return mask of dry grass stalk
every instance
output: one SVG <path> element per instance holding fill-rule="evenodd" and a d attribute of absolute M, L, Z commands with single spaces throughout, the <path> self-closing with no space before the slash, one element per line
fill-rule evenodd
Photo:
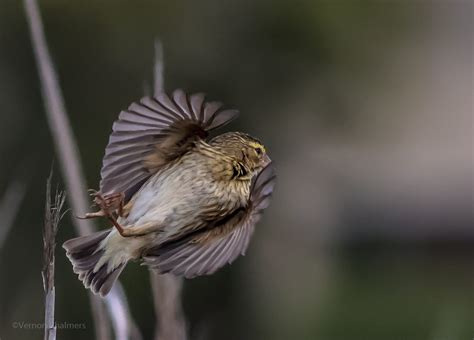
<path fill-rule="evenodd" d="M 155 335 L 155 340 L 185 340 L 187 337 L 185 317 L 182 309 L 181 292 L 182 291 L 183 279 L 169 274 L 161 275 L 154 270 L 150 270 L 150 276 L 154 302 L 155 312 L 157 321 Z M 164 63 L 162 43 L 156 39 L 155 44 L 154 73 L 154 94 L 157 95 L 164 91 Z"/>
<path fill-rule="evenodd" d="M 39 72 L 42 93 L 45 105 L 48 121 L 58 156 L 67 192 L 69 193 L 68 199 L 72 208 L 75 213 L 83 213 L 87 210 L 88 202 L 85 190 L 86 187 L 79 155 L 70 125 L 68 120 L 64 103 L 59 84 L 47 45 L 39 9 L 36 0 L 24 0 L 24 5 L 29 25 L 33 48 Z M 109 308 L 109 315 L 114 326 L 120 325 L 120 328 L 114 327 L 116 339 L 127 339 L 130 333 L 129 325 L 134 322 L 130 319 L 127 301 L 118 294 L 116 289 L 113 289 L 105 300 Z M 103 301 L 99 297 L 89 294 L 97 339 L 105 340 L 111 339 L 110 330 L 110 322 Z M 82 235 L 91 233 L 94 229 L 93 225 L 90 220 L 73 219 L 77 234 Z"/>
<path fill-rule="evenodd" d="M 45 213 L 43 237 L 43 254 L 44 262 L 42 271 L 43 285 L 45 296 L 45 313 L 44 340 L 56 340 L 55 311 L 55 287 L 54 283 L 55 261 L 55 257 L 56 237 L 60 221 L 63 215 L 62 211 L 66 197 L 65 193 L 56 189 L 54 196 L 54 200 L 52 202 L 51 191 L 52 171 L 46 183 L 46 192 Z"/>
<path fill-rule="evenodd" d="M 182 307 L 181 296 L 183 280 L 170 274 L 161 275 L 150 269 L 152 291 L 153 289 L 155 311 L 157 319 L 157 327 L 155 331 L 155 340 L 183 340 L 187 339 L 186 330 L 186 324 Z"/>

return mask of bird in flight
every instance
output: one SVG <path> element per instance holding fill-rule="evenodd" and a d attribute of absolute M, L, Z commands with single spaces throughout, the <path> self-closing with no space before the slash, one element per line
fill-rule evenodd
<path fill-rule="evenodd" d="M 84 218 L 104 217 L 112 224 L 112 228 L 66 241 L 63 245 L 76 273 L 86 288 L 90 288 L 95 294 L 106 296 L 128 261 L 138 260 L 161 273 L 168 273 L 189 278 L 213 273 L 245 252 L 254 229 L 264 209 L 268 206 L 275 182 L 275 170 L 264 146 L 259 140 L 241 132 L 229 132 L 210 138 L 209 133 L 233 120 L 238 114 L 237 110 L 223 109 L 221 103 L 206 101 L 204 95 L 200 93 L 190 95 L 178 89 L 169 96 L 163 93 L 154 97 L 146 97 L 130 105 L 127 110 L 122 111 L 114 123 L 105 154 L 101 171 L 100 189 L 91 193 L 98 208 L 96 212 L 87 213 Z"/>

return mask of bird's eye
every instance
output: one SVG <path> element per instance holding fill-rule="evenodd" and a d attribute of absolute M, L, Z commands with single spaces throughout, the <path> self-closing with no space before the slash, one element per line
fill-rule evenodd
<path fill-rule="evenodd" d="M 262 149 L 260 148 L 256 148 L 255 150 L 257 154 L 257 155 L 261 155 L 262 153 Z"/>

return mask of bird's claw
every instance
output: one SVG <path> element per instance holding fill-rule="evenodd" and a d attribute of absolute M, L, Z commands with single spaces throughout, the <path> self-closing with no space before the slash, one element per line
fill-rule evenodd
<path fill-rule="evenodd" d="M 83 216 L 76 216 L 78 215 L 74 216 L 79 219 L 89 219 L 98 217 L 102 217 L 106 216 L 106 213 L 104 211 L 100 210 L 99 211 L 90 213 L 87 213 Z"/>
<path fill-rule="evenodd" d="M 125 195 L 121 193 L 103 194 L 99 191 L 92 189 L 88 189 L 88 192 L 91 197 L 93 197 L 93 202 L 91 208 L 95 206 L 99 208 L 99 211 L 85 214 L 85 216 L 76 216 L 77 218 L 82 219 L 86 219 L 98 217 L 103 217 L 108 216 L 113 217 L 115 213 L 119 215 L 117 216 L 122 216 L 123 212 L 123 207 Z"/>
<path fill-rule="evenodd" d="M 89 196 L 94 197 L 98 194 L 100 193 L 96 190 L 94 189 L 88 189 L 87 191 L 89 194 Z"/>
<path fill-rule="evenodd" d="M 123 208 L 125 196 L 124 193 L 114 193 L 105 195 L 94 189 L 89 189 L 88 191 L 90 196 L 95 198 L 93 200 L 93 205 L 97 206 L 99 210 L 95 212 L 87 213 L 83 216 L 76 216 L 77 218 L 82 219 L 87 219 L 99 217 L 107 217 L 113 224 L 121 235 L 125 237 L 129 237 L 128 232 L 125 232 L 123 228 L 117 221 L 116 216 L 123 217 Z"/>
<path fill-rule="evenodd" d="M 121 193 L 117 194 L 103 195 L 99 193 L 96 193 L 95 196 L 94 201 L 97 206 L 103 210 L 110 211 L 114 211 L 118 209 L 123 202 L 124 195 Z"/>

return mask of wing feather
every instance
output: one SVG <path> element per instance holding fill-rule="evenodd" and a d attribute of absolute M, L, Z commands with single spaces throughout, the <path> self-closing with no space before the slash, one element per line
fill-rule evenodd
<path fill-rule="evenodd" d="M 182 90 L 178 89 L 173 94 L 173 102 L 183 116 L 183 118 L 195 120 L 194 114 L 193 113 L 191 109 L 188 105 L 187 95 Z"/>
<path fill-rule="evenodd" d="M 193 115 L 197 121 L 202 122 L 203 120 L 201 119 L 202 115 L 203 103 L 205 99 L 205 95 L 201 93 L 197 93 L 190 96 L 190 99 L 189 99 L 193 114 Z"/>
<path fill-rule="evenodd" d="M 236 118 L 238 114 L 238 110 L 226 110 L 224 111 L 219 111 L 215 113 L 209 126 L 209 130 L 213 130 L 222 126 L 226 124 Z"/>
<path fill-rule="evenodd" d="M 108 144 L 105 151 L 101 173 L 100 191 L 104 194 L 124 192 L 126 202 L 130 199 L 144 181 L 166 163 L 181 156 L 192 144 L 197 138 L 205 138 L 209 131 L 228 123 L 237 116 L 238 112 L 234 110 L 221 110 L 222 104 L 215 102 L 205 102 L 205 96 L 200 93 L 189 95 L 179 89 L 174 91 L 171 97 L 163 93 L 155 97 L 146 97 L 132 104 L 119 114 L 118 120 L 114 122 Z M 155 156 L 152 163 L 150 155 Z"/>

